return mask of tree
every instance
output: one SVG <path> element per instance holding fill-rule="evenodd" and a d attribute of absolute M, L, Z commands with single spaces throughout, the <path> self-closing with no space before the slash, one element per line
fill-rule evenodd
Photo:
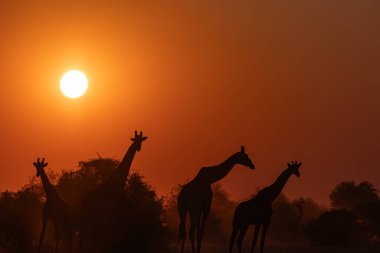
<path fill-rule="evenodd" d="M 302 212 L 301 223 L 306 223 L 312 220 L 314 220 L 318 218 L 325 210 L 326 208 L 323 207 L 316 202 L 311 198 L 307 198 L 301 198 L 303 199 L 302 208 Z"/>
<path fill-rule="evenodd" d="M 378 192 L 374 185 L 366 181 L 360 182 L 362 183 L 357 184 L 353 181 L 343 181 L 334 188 L 329 196 L 330 197 L 331 205 L 335 208 L 347 209 L 352 210 L 357 206 L 365 203 L 379 200 Z"/>
<path fill-rule="evenodd" d="M 361 224 L 365 227 L 366 235 L 367 240 L 370 242 L 379 242 L 380 240 L 380 201 L 372 201 L 357 206 L 355 209 L 359 216 Z"/>
<path fill-rule="evenodd" d="M 98 220 L 94 227 L 101 229 L 94 231 L 102 236 L 94 238 L 105 248 L 98 248 L 99 252 L 139 252 L 143 253 L 154 252 L 167 252 L 168 245 L 166 229 L 162 226 L 163 208 L 163 199 L 158 197 L 153 187 L 147 183 L 140 173 L 134 172 L 128 177 L 123 195 L 114 212 L 117 216 L 107 215 L 108 220 Z M 41 224 L 42 204 L 44 194 L 40 183 L 32 179 L 31 182 L 16 192 L 2 192 L 0 196 L 0 252 L 11 252 L 24 253 L 34 252 L 33 247 L 37 239 Z M 98 157 L 87 161 L 80 162 L 78 169 L 74 171 L 68 170 L 52 174 L 55 178 L 58 191 L 71 207 L 72 215 L 71 225 L 77 228 L 81 217 L 79 212 L 82 199 L 88 191 L 101 184 L 119 164 L 115 159 Z M 53 252 L 49 247 L 49 237 L 51 233 L 47 233 L 45 252 Z"/>
<path fill-rule="evenodd" d="M 62 171 L 60 176 L 58 176 L 56 188 L 68 204 L 71 209 L 73 226 L 77 227 L 79 223 L 81 206 L 82 200 L 87 193 L 91 190 L 102 184 L 118 166 L 119 162 L 112 158 L 104 158 L 100 157 L 79 162 L 77 170 L 66 170 Z"/>
<path fill-rule="evenodd" d="M 273 216 L 272 214 L 271 224 L 269 229 L 268 236 L 271 240 L 287 242 L 294 240 L 297 233 L 300 227 L 299 218 L 299 213 L 296 207 L 289 202 L 291 201 L 275 201 L 272 206 L 273 210 Z"/>
<path fill-rule="evenodd" d="M 134 172 L 129 177 L 126 183 L 124 193 L 111 210 L 108 208 L 101 208 L 104 212 L 102 218 L 97 221 L 97 224 L 93 224 L 93 239 L 90 243 L 96 244 L 97 248 L 100 252 L 158 252 L 163 251 L 167 248 L 166 231 L 162 224 L 163 208 L 163 199 L 158 197 L 153 187 L 148 184 L 140 173 Z M 71 206 L 73 214 L 73 223 L 77 228 L 81 223 L 81 215 L 80 211 L 82 200 L 89 191 L 102 184 L 117 167 L 119 163 L 116 159 L 98 157 L 98 158 L 80 162 L 78 171 L 64 171 L 58 180 L 57 188 L 70 206 Z"/>
<path fill-rule="evenodd" d="M 35 230 L 39 227 L 41 222 L 42 202 L 42 193 L 41 188 L 33 178 L 29 183 L 16 192 L 12 192 L 6 191 L 1 193 L 0 200 L 0 251 L 15 252 L 30 252 L 33 246 L 34 234 Z"/>
<path fill-rule="evenodd" d="M 363 229 L 361 225 L 358 221 L 358 217 L 357 213 L 351 210 L 339 210 L 335 209 L 324 213 L 316 220 L 309 223 L 307 227 L 307 233 L 310 238 L 312 243 L 317 245 L 330 246 L 349 246 L 363 242 Z"/>

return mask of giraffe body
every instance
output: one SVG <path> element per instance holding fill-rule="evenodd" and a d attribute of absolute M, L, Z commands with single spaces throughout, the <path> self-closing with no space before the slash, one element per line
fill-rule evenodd
<path fill-rule="evenodd" d="M 183 186 L 178 196 L 178 210 L 180 219 L 179 232 L 180 239 L 182 243 L 181 248 L 181 252 L 183 252 L 186 235 L 186 231 L 185 226 L 187 213 L 189 213 L 191 224 L 189 234 L 193 253 L 200 253 L 206 221 L 211 208 L 212 198 L 212 192 L 211 185 L 225 177 L 236 164 L 240 164 L 248 167 L 254 170 L 254 165 L 245 152 L 244 147 L 242 147 L 241 151 L 235 154 L 219 165 L 210 167 L 202 167 L 195 178 Z"/>
<path fill-rule="evenodd" d="M 254 224 L 255 228 L 254 237 L 252 242 L 251 253 L 253 253 L 258 237 L 261 231 L 261 246 L 260 251 L 263 253 L 266 237 L 267 230 L 269 226 L 273 212 L 272 205 L 273 202 L 281 192 L 289 177 L 293 174 L 299 177 L 300 175 L 298 170 L 302 163 L 293 162 L 288 164 L 288 168 L 283 171 L 277 179 L 271 186 L 267 187 L 260 191 L 258 193 L 253 199 L 242 202 L 236 208 L 233 218 L 233 229 L 230 240 L 230 247 L 229 252 L 232 253 L 236 237 L 238 237 L 236 241 L 238 248 L 238 252 L 241 253 L 241 248 L 243 240 L 249 226 Z"/>

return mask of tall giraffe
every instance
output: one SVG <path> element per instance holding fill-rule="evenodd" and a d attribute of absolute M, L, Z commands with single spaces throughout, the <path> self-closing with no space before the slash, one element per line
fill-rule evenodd
<path fill-rule="evenodd" d="M 79 247 L 83 247 L 83 243 L 94 238 L 92 233 L 97 232 L 96 227 L 106 215 L 112 216 L 114 211 L 118 211 L 118 205 L 123 198 L 125 182 L 128 176 L 132 162 L 136 153 L 140 151 L 142 143 L 148 137 L 144 137 L 141 131 L 139 135 L 136 130 L 134 136 L 135 137 L 131 138 L 132 142 L 119 165 L 102 184 L 88 193 L 84 198 L 82 202 L 81 214 L 82 221 L 80 231 L 81 242 Z"/>
<path fill-rule="evenodd" d="M 41 160 L 38 158 L 36 162 L 32 162 L 37 171 L 36 176 L 41 178 L 41 180 L 46 196 L 46 200 L 44 204 L 43 210 L 42 221 L 42 228 L 37 252 L 39 253 L 41 249 L 44 238 L 47 222 L 50 220 L 53 225 L 54 229 L 55 237 L 55 252 L 58 252 L 59 245 L 62 234 L 67 227 L 69 220 L 69 211 L 68 206 L 66 203 L 58 193 L 55 188 L 50 182 L 48 177 L 44 169 L 49 163 L 45 163 L 45 157 Z"/>
<path fill-rule="evenodd" d="M 263 253 L 266 235 L 273 211 L 272 204 L 280 193 L 291 175 L 295 174 L 298 178 L 300 175 L 299 169 L 302 163 L 299 163 L 295 162 L 288 163 L 288 167 L 284 170 L 273 184 L 258 192 L 258 193 L 253 199 L 240 203 L 236 208 L 233 219 L 233 230 L 230 241 L 230 247 L 229 252 L 232 253 L 233 248 L 237 234 L 238 236 L 237 242 L 238 248 L 238 252 L 241 253 L 241 248 L 244 237 L 247 230 L 250 225 L 255 225 L 255 231 L 251 249 L 251 253 L 253 253 L 261 228 L 262 228 L 261 235 L 261 253 Z"/>
<path fill-rule="evenodd" d="M 183 186 L 178 196 L 178 210 L 180 218 L 179 232 L 180 240 L 182 241 L 181 252 L 183 253 L 186 234 L 185 227 L 187 212 L 189 212 L 191 225 L 189 234 L 193 253 L 200 253 L 206 221 L 208 215 L 211 207 L 212 199 L 212 192 L 211 185 L 225 177 L 237 163 L 238 164 L 249 167 L 251 169 L 255 169 L 254 165 L 246 153 L 244 148 L 242 145 L 241 151 L 236 153 L 220 164 L 215 166 L 201 168 L 195 178 Z M 197 244 L 195 249 L 195 234 L 197 237 Z"/>

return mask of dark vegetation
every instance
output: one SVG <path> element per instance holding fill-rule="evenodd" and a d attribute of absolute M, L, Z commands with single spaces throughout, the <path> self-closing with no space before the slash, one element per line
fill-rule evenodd
<path fill-rule="evenodd" d="M 166 230 L 163 225 L 162 219 L 164 210 L 163 205 L 163 198 L 158 197 L 154 190 L 138 172 L 131 173 L 125 187 L 125 193 L 116 210 L 119 215 L 105 215 L 107 220 L 99 220 L 95 230 L 96 233 L 101 233 L 101 239 L 95 235 L 94 239 L 101 243 L 99 252 L 162 252 L 167 251 L 168 243 Z M 17 192 L 2 192 L 0 199 L 0 252 L 30 252 L 36 246 L 41 228 L 42 207 L 44 199 L 44 192 L 39 180 L 32 178 L 30 182 Z M 77 232 L 73 234 L 73 244 L 78 244 L 79 238 L 78 233 L 81 217 L 80 211 L 82 199 L 88 191 L 102 183 L 118 165 L 118 161 L 111 159 L 99 158 L 79 163 L 79 168 L 74 171 L 63 171 L 59 174 L 49 173 L 50 180 L 56 184 L 57 190 L 71 207 L 71 228 Z M 53 252 L 54 242 L 51 227 L 48 226 L 46 239 L 44 245 L 44 252 Z M 113 227 L 102 234 L 105 223 Z M 66 244 L 71 241 L 66 238 Z"/>
<path fill-rule="evenodd" d="M 332 191 L 330 197 L 332 208 L 323 208 L 310 198 L 289 199 L 284 195 L 280 195 L 274 203 L 274 212 L 271 225 L 268 234 L 268 241 L 270 245 L 287 244 L 300 244 L 318 247 L 368 247 L 379 244 L 380 238 L 380 200 L 378 192 L 374 186 L 368 182 L 356 183 L 352 181 L 339 183 Z M 172 192 L 164 197 L 159 197 L 152 186 L 148 184 L 140 173 L 135 172 L 130 175 L 125 187 L 125 193 L 117 211 L 118 215 L 109 216 L 106 223 L 99 221 L 99 227 L 103 229 L 104 224 L 112 224 L 112 229 L 107 230 L 107 237 L 103 233 L 101 245 L 103 252 L 169 252 L 169 245 L 175 245 L 178 238 L 178 218 L 176 200 L 180 185 L 174 187 Z M 16 192 L 3 191 L 0 196 L 0 252 L 32 252 L 36 246 L 41 226 L 42 204 L 44 200 L 44 193 L 39 180 L 33 177 L 30 182 Z M 71 207 L 71 226 L 76 232 L 81 220 L 80 208 L 82 199 L 88 191 L 102 183 L 118 165 L 118 161 L 107 158 L 98 158 L 79 163 L 78 169 L 74 171 L 65 170 L 57 174 L 50 172 L 49 177 L 57 186 L 58 191 Z M 227 245 L 231 230 L 231 219 L 237 204 L 220 185 L 216 184 L 213 189 L 214 193 L 212 208 L 206 227 L 205 242 L 218 245 Z M 52 252 L 54 242 L 52 234 L 48 227 L 44 252 Z M 73 243 L 78 244 L 79 234 L 74 233 Z M 247 240 L 251 240 L 252 236 L 247 236 Z"/>

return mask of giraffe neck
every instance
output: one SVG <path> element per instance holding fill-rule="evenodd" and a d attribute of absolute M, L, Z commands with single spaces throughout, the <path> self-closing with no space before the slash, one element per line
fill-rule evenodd
<path fill-rule="evenodd" d="M 127 151 L 119 165 L 117 169 L 116 168 L 117 177 L 124 182 L 126 179 L 129 173 L 132 162 L 137 151 L 136 146 L 137 145 L 133 142 Z"/>
<path fill-rule="evenodd" d="M 291 175 L 290 171 L 287 169 L 283 171 L 273 184 L 259 192 L 258 196 L 263 196 L 268 202 L 273 203 L 274 200 L 278 197 L 285 185 Z"/>
<path fill-rule="evenodd" d="M 43 171 L 40 176 L 41 177 L 41 181 L 46 195 L 46 198 L 47 200 L 52 198 L 56 193 L 54 186 L 51 184 L 45 171 Z"/>
<path fill-rule="evenodd" d="M 198 174 L 207 184 L 211 184 L 216 182 L 222 179 L 229 173 L 236 163 L 234 156 L 232 156 L 220 164 L 216 166 L 210 167 L 202 168 L 199 174 Z"/>

